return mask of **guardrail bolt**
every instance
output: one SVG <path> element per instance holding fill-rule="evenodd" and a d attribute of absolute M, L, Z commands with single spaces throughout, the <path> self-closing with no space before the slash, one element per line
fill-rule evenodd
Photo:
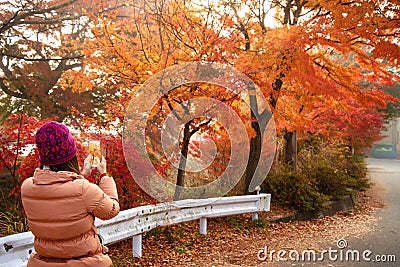
<path fill-rule="evenodd" d="M 11 245 L 9 245 L 5 243 L 3 245 L 7 253 L 11 248 L 12 250 L 13 246 Z"/>

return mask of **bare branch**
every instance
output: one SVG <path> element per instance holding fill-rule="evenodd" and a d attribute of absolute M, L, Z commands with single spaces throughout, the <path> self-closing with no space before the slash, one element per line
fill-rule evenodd
<path fill-rule="evenodd" d="M 13 54 L 5 53 L 0 53 L 0 56 L 4 56 L 22 60 L 34 62 L 45 61 L 57 61 L 64 60 L 77 59 L 81 59 L 85 57 L 82 55 L 78 56 L 74 56 L 70 57 L 69 56 L 60 58 L 30 58 L 23 56 Z"/>
<path fill-rule="evenodd" d="M 204 121 L 201 123 L 195 126 L 193 130 L 190 131 L 190 137 L 197 132 L 204 126 L 208 125 L 212 120 L 212 118 L 207 119 L 206 121 Z"/>
<path fill-rule="evenodd" d="M 0 33 L 7 31 L 7 30 L 16 25 L 31 24 L 46 24 L 46 20 L 36 21 L 38 22 L 32 21 L 25 21 L 24 19 L 32 16 L 44 14 L 54 11 L 56 11 L 69 6 L 74 3 L 78 1 L 76 0 L 70 0 L 55 6 L 48 8 L 40 9 L 34 10 L 36 9 L 21 10 L 17 11 L 14 16 L 13 16 L 8 20 L 1 25 L 0 29 Z M 58 19 L 57 20 L 53 20 L 52 24 L 56 22 L 60 22 L 62 20 Z"/>
<path fill-rule="evenodd" d="M 0 87 L 4 92 L 5 93 L 9 95 L 18 98 L 25 99 L 29 99 L 31 98 L 27 95 L 23 93 L 19 93 L 11 90 L 6 86 L 4 82 L 5 78 L 0 78 Z"/>

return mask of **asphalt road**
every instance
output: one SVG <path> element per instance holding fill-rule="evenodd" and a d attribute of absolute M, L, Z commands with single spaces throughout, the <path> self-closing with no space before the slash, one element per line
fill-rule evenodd
<path fill-rule="evenodd" d="M 386 207 L 377 211 L 377 216 L 381 217 L 374 229 L 371 233 L 361 238 L 347 238 L 342 251 L 346 253 L 343 257 L 343 261 L 340 260 L 331 262 L 326 265 L 337 267 L 346 266 L 367 267 L 371 266 L 384 267 L 400 266 L 400 160 L 367 158 L 366 160 L 372 181 L 379 187 L 380 199 L 386 203 Z M 351 255 L 354 253 L 349 251 L 356 251 L 360 255 L 359 260 L 352 261 L 357 258 Z M 331 246 L 337 248 L 337 243 Z"/>
<path fill-rule="evenodd" d="M 372 233 L 360 239 L 351 239 L 347 240 L 349 248 L 356 249 L 359 251 L 372 251 L 371 255 L 365 258 L 372 260 L 369 262 L 361 260 L 360 263 L 354 264 L 354 266 L 384 266 L 382 267 L 400 266 L 400 160 L 382 159 L 377 159 L 370 158 L 366 159 L 371 176 L 371 178 L 377 185 L 385 188 L 382 193 L 382 200 L 388 205 L 376 214 L 381 217 L 377 225 Z"/>
<path fill-rule="evenodd" d="M 328 267 L 326 266 L 339 267 L 400 267 L 400 160 L 367 158 L 366 160 L 372 181 L 376 184 L 375 189 L 378 195 L 380 201 L 386 203 L 385 207 L 376 211 L 376 216 L 380 217 L 376 224 L 372 226 L 373 231 L 368 234 L 361 237 L 348 237 L 333 244 L 327 244 L 331 252 L 327 251 L 323 256 L 323 261 L 318 260 L 315 262 L 303 262 L 287 265 L 287 263 L 278 266 L 297 266 Z M 338 247 L 339 244 L 344 247 Z M 316 255 L 321 257 L 321 254 Z"/>

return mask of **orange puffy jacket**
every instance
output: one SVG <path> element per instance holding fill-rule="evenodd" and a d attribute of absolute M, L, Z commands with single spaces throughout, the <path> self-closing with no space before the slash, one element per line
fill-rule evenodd
<path fill-rule="evenodd" d="M 97 229 L 94 225 L 94 218 L 97 217 L 104 220 L 114 218 L 120 210 L 115 182 L 112 177 L 104 177 L 98 186 L 91 183 L 82 176 L 75 173 L 62 171 L 58 172 L 36 169 L 33 177 L 29 178 L 23 182 L 21 190 L 22 202 L 29 223 L 30 229 L 35 237 L 34 242 L 35 253 L 31 254 L 27 267 L 73 266 L 110 267 L 112 263 L 108 255 L 103 253 L 105 248 L 100 242 Z"/>

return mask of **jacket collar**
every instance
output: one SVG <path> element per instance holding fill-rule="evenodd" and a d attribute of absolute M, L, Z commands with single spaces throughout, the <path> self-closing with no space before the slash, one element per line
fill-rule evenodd
<path fill-rule="evenodd" d="M 81 175 L 77 174 L 73 172 L 63 171 L 56 172 L 48 170 L 42 170 L 38 168 L 37 168 L 33 176 L 33 183 L 39 185 L 46 185 L 58 183 L 63 183 L 77 179 L 82 179 L 85 178 Z"/>

